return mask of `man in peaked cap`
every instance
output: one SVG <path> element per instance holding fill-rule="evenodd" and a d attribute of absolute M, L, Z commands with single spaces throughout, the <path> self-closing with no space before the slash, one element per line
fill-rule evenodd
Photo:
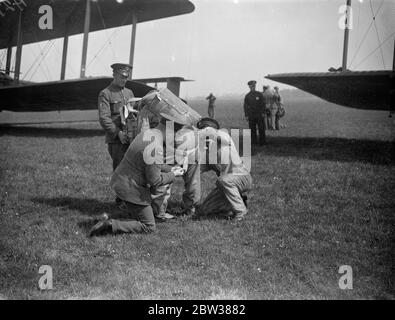
<path fill-rule="evenodd" d="M 105 141 L 108 146 L 108 151 L 112 159 L 113 165 L 113 170 L 115 170 L 121 161 L 130 143 L 126 132 L 122 130 L 121 112 L 127 105 L 130 99 L 134 97 L 133 91 L 125 87 L 126 83 L 130 77 L 132 66 L 127 64 L 117 63 L 111 65 L 114 79 L 110 85 L 100 92 L 98 99 L 99 122 L 105 131 Z M 116 198 L 116 203 L 120 202 L 118 198 Z"/>
<path fill-rule="evenodd" d="M 245 96 L 244 103 L 244 110 L 245 116 L 249 124 L 249 128 L 251 129 L 251 136 L 252 144 L 257 144 L 258 141 L 256 128 L 258 125 L 259 135 L 259 144 L 262 145 L 266 143 L 266 139 L 264 121 L 263 114 L 265 111 L 265 107 L 263 93 L 256 91 L 256 80 L 252 80 L 247 83 L 251 91 Z"/>

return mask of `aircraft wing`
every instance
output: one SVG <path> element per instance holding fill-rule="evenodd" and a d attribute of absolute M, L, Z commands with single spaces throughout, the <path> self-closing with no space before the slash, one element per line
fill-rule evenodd
<path fill-rule="evenodd" d="M 74 35 L 84 33 L 84 20 L 86 0 L 24 0 L 18 2 L 19 6 L 15 5 L 16 1 L 0 1 L 0 49 L 4 49 L 17 44 L 17 30 L 20 8 L 22 9 L 22 26 L 23 34 L 22 43 L 26 44 L 50 40 L 58 38 L 62 38 L 66 35 Z M 139 23 L 193 12 L 194 6 L 190 1 L 186 0 L 94 0 L 91 5 L 91 15 L 90 32 L 133 24 L 133 12 Z M 39 19 L 43 15 L 39 13 L 39 8 L 44 5 L 50 5 L 53 11 L 53 30 L 41 30 L 39 27 Z M 16 26 L 11 29 L 10 26 Z"/>
<path fill-rule="evenodd" d="M 278 82 L 293 86 L 330 102 L 344 106 L 361 109 L 386 110 L 390 109 L 391 92 L 395 87 L 395 72 L 385 70 L 383 71 L 354 71 L 336 72 L 314 73 L 298 73 L 276 74 L 266 76 L 265 78 Z"/>
<path fill-rule="evenodd" d="M 110 84 L 113 78 L 109 77 L 96 77 L 73 80 L 59 81 L 21 85 L 0 87 L 0 111 L 5 110 L 17 112 L 51 111 L 62 110 L 80 110 L 97 109 L 97 104 L 99 92 Z M 132 81 L 128 81 L 126 86 L 132 90 L 137 97 L 142 97 L 154 88 L 138 82 Z"/>

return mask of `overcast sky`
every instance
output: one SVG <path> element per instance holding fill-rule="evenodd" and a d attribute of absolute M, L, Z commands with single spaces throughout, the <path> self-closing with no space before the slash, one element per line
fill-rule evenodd
<path fill-rule="evenodd" d="M 192 0 L 195 6 L 194 12 L 185 15 L 138 24 L 133 77 L 138 78 L 166 76 L 180 76 L 195 81 L 182 84 L 181 96 L 187 98 L 212 92 L 217 95 L 229 93 L 241 94 L 248 90 L 246 82 L 252 79 L 257 80 L 259 89 L 265 81 L 264 76 L 271 73 L 325 71 L 330 67 L 337 67 L 341 66 L 344 31 L 339 27 L 339 7 L 345 4 L 346 0 Z M 391 69 L 394 49 L 395 15 L 395 0 L 353 1 L 353 28 L 350 33 L 349 62 L 348 66 L 353 70 L 370 70 Z M 128 62 L 131 36 L 131 26 L 90 33 L 87 76 L 111 75 L 110 64 L 114 62 Z M 25 46 L 23 54 L 22 78 L 35 81 L 59 80 L 60 74 L 62 40 L 56 40 L 37 72 L 33 75 L 32 63 L 46 43 Z M 82 36 L 72 36 L 69 42 L 67 78 L 78 78 L 81 60 Z M 379 11 L 376 20 L 377 32 L 372 20 L 372 7 L 374 12 Z M 378 49 L 372 53 L 379 45 L 378 36 L 381 42 L 388 40 Z M 360 43 L 366 33 L 366 39 Z"/>

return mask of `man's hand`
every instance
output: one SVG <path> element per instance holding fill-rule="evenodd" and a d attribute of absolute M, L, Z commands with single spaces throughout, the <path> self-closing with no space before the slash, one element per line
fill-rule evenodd
<path fill-rule="evenodd" d="M 122 131 L 119 131 L 118 136 L 122 144 L 126 144 L 128 142 L 128 138 L 126 133 Z"/>
<path fill-rule="evenodd" d="M 183 176 L 185 172 L 184 169 L 179 166 L 176 166 L 172 168 L 171 171 L 176 177 L 181 176 Z"/>

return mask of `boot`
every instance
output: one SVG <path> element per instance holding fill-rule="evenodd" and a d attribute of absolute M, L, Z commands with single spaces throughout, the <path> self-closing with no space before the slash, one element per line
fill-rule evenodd
<path fill-rule="evenodd" d="M 89 237 L 104 235 L 105 234 L 111 232 L 112 228 L 111 220 L 103 220 L 105 221 L 100 221 L 91 228 L 89 232 Z"/>

